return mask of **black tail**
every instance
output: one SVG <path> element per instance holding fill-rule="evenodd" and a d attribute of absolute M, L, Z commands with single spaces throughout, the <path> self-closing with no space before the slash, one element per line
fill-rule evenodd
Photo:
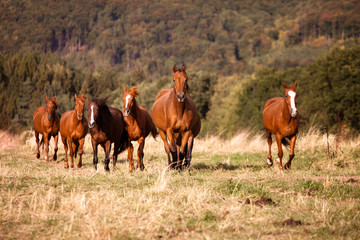
<path fill-rule="evenodd" d="M 281 141 L 282 144 L 287 148 L 291 147 L 290 146 L 290 142 L 287 138 L 283 138 Z"/>
<path fill-rule="evenodd" d="M 157 128 L 153 122 L 154 121 L 151 121 L 152 125 L 151 133 L 154 139 L 156 139 L 156 138 L 159 134 L 158 130 L 157 129 Z"/>
<path fill-rule="evenodd" d="M 120 140 L 120 146 L 118 151 L 118 155 L 119 154 L 128 148 L 129 143 L 128 140 L 128 133 L 125 127 L 124 126 L 123 130 Z"/>

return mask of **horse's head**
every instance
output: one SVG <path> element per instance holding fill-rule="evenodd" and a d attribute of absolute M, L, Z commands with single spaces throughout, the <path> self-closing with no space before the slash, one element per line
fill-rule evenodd
<path fill-rule="evenodd" d="M 57 108 L 56 96 L 52 98 L 49 99 L 46 95 L 46 100 L 47 104 L 46 102 L 47 119 L 50 121 L 52 120 L 54 115 Z"/>
<path fill-rule="evenodd" d="M 296 117 L 297 113 L 297 107 L 296 109 L 297 100 L 297 96 L 296 92 L 297 82 L 295 84 L 288 87 L 283 83 L 282 84 L 282 85 L 285 90 L 285 97 L 289 110 L 291 117 Z"/>
<path fill-rule="evenodd" d="M 88 103 L 88 110 L 87 110 L 89 122 L 88 123 L 88 127 L 91 129 L 95 127 L 96 121 L 98 117 L 99 107 L 98 103 L 89 100 Z"/>
<path fill-rule="evenodd" d="M 124 104 L 124 113 L 125 117 L 127 117 L 131 114 L 131 110 L 134 105 L 136 105 L 136 101 L 135 97 L 139 95 L 139 94 L 136 87 L 132 87 L 131 89 L 127 90 L 126 87 L 123 88 L 124 92 L 123 100 Z"/>
<path fill-rule="evenodd" d="M 83 94 L 79 97 L 78 97 L 75 92 L 75 111 L 77 115 L 78 120 L 81 121 L 83 117 L 84 109 L 84 107 L 86 100 L 85 96 Z"/>
<path fill-rule="evenodd" d="M 174 89 L 178 102 L 184 102 L 186 95 L 189 89 L 189 87 L 187 83 L 188 77 L 186 73 L 186 68 L 184 64 L 181 69 L 178 69 L 175 64 L 173 67 L 174 76 L 173 74 Z"/>

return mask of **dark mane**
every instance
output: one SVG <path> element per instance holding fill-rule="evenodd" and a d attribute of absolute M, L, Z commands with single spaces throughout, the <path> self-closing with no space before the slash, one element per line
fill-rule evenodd
<path fill-rule="evenodd" d="M 100 99 L 92 99 L 92 102 L 96 103 L 99 107 L 99 111 L 103 111 L 107 113 L 110 113 L 109 107 L 108 107 L 106 103 L 107 103 L 107 101 L 110 96 Z"/>

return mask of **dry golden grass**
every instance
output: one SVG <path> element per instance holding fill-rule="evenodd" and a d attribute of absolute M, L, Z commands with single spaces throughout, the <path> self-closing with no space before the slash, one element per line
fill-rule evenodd
<path fill-rule="evenodd" d="M 354 139 L 339 146 L 342 153 L 327 159 L 326 145 L 328 140 L 315 130 L 306 133 L 299 135 L 292 170 L 281 173 L 276 167 L 270 168 L 266 167 L 267 144 L 262 135 L 244 131 L 232 139 L 224 140 L 214 136 L 196 140 L 195 144 L 191 172 L 168 171 L 166 167 L 167 160 L 161 139 L 154 140 L 148 137 L 145 148 L 145 172 L 128 173 L 127 154 L 122 152 L 116 170 L 106 174 L 100 161 L 98 171 L 92 167 L 92 153 L 89 136 L 86 141 L 83 169 L 63 169 L 64 150 L 61 143 L 58 162 L 45 163 L 42 152 L 41 160 L 35 159 L 35 142 L 33 136 L 17 143 L 11 144 L 0 151 L 0 239 L 145 239 L 248 239 L 331 238 L 335 239 L 346 238 L 354 239 L 359 238 L 360 218 L 360 165 L 358 161 L 360 154 L 360 138 Z M 270 198 L 276 205 L 261 203 L 261 197 Z M 328 141 L 334 152 L 335 139 L 332 135 Z M 278 153 L 273 143 L 273 158 Z M 99 159 L 103 160 L 104 154 L 100 151 Z M 24 134 L 20 139 L 30 134 Z M 294 224 L 284 225 L 288 222 Z"/>

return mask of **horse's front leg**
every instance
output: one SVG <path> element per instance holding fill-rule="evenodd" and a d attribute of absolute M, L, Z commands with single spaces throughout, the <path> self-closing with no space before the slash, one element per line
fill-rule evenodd
<path fill-rule="evenodd" d="M 36 159 L 37 157 L 39 160 L 40 156 L 40 152 L 39 148 L 40 144 L 39 146 L 40 142 L 39 141 L 39 132 L 35 131 L 35 135 L 37 147 Z"/>
<path fill-rule="evenodd" d="M 62 140 L 64 147 L 65 152 L 64 161 L 64 167 L 67 168 L 69 167 L 68 162 L 67 152 L 68 150 L 67 138 L 66 138 L 62 136 Z"/>
<path fill-rule="evenodd" d="M 105 153 L 104 168 L 106 171 L 110 171 L 109 165 L 110 161 L 110 157 L 111 145 L 111 141 L 109 140 L 105 142 Z"/>
<path fill-rule="evenodd" d="M 185 150 L 189 150 L 185 148 L 190 146 L 188 144 L 189 139 L 191 136 L 191 131 L 188 131 L 182 134 L 182 135 L 180 151 L 180 155 L 184 156 L 183 155 L 185 154 Z M 189 151 L 186 151 L 187 155 L 186 153 L 187 156 L 185 156 L 185 162 L 184 166 L 188 167 L 187 165 L 187 161 L 189 161 L 188 165 L 189 164 L 190 166 L 191 156 L 191 152 L 189 156 Z M 178 161 L 178 165 L 179 164 L 183 164 L 181 162 L 179 163 L 179 159 Z"/>
<path fill-rule="evenodd" d="M 58 139 L 59 133 L 57 133 L 54 137 L 54 142 L 55 146 L 54 149 L 54 153 L 53 160 L 56 161 L 57 159 L 58 144 Z"/>
<path fill-rule="evenodd" d="M 276 135 L 276 139 L 278 150 L 278 159 L 279 169 L 282 170 L 283 170 L 282 161 L 283 153 L 282 148 L 282 144 L 281 142 L 282 138 L 281 134 L 277 133 Z"/>
<path fill-rule="evenodd" d="M 130 140 L 129 139 L 128 150 L 128 156 L 129 168 L 129 172 L 132 172 L 134 170 L 133 159 L 133 150 L 134 148 Z"/>
<path fill-rule="evenodd" d="M 91 139 L 93 151 L 93 164 L 96 171 L 97 169 L 97 165 L 98 161 L 97 150 L 98 148 L 97 147 L 98 145 L 96 141 L 93 138 Z"/>
<path fill-rule="evenodd" d="M 137 161 L 137 167 L 140 168 L 141 171 L 143 171 L 145 167 L 144 166 L 143 161 L 144 153 L 143 151 L 145 143 L 145 139 L 144 137 L 140 137 L 140 139 L 138 141 L 139 145 L 137 153 L 138 160 Z"/>
<path fill-rule="evenodd" d="M 77 166 L 79 168 L 83 167 L 82 166 L 82 159 L 83 149 L 85 140 L 85 136 L 83 139 L 82 137 L 79 141 L 79 160 Z"/>
<path fill-rule="evenodd" d="M 44 132 L 43 137 L 45 145 L 45 158 L 46 162 L 49 162 L 48 154 L 49 150 L 49 142 L 50 138 L 49 140 L 49 135 L 45 133 Z"/>
<path fill-rule="evenodd" d="M 169 147 L 172 157 L 172 164 L 177 164 L 177 151 L 175 139 L 176 139 L 174 135 L 173 129 L 169 128 L 166 133 L 166 135 L 169 141 Z"/>
<path fill-rule="evenodd" d="M 68 143 L 70 151 L 70 167 L 73 168 L 74 166 L 74 159 L 73 161 L 75 149 L 76 148 L 75 144 L 72 139 L 71 137 L 72 136 L 68 137 Z"/>
<path fill-rule="evenodd" d="M 295 155 L 294 152 L 296 139 L 296 135 L 295 135 L 291 137 L 290 142 L 290 153 L 288 162 L 286 163 L 284 167 L 286 168 L 284 169 L 290 169 L 291 167 L 291 162 Z"/>
<path fill-rule="evenodd" d="M 266 129 L 266 134 L 268 146 L 268 150 L 269 152 L 267 158 L 267 163 L 268 167 L 271 167 L 273 164 L 271 153 L 271 149 L 272 141 L 271 132 L 267 130 Z"/>
<path fill-rule="evenodd" d="M 167 154 L 168 160 L 168 164 L 169 168 L 171 168 L 172 170 L 173 166 L 171 161 L 170 152 L 169 145 L 167 139 L 166 133 L 163 131 L 159 129 L 159 132 L 160 136 L 162 139 L 164 143 L 164 148 Z"/>

